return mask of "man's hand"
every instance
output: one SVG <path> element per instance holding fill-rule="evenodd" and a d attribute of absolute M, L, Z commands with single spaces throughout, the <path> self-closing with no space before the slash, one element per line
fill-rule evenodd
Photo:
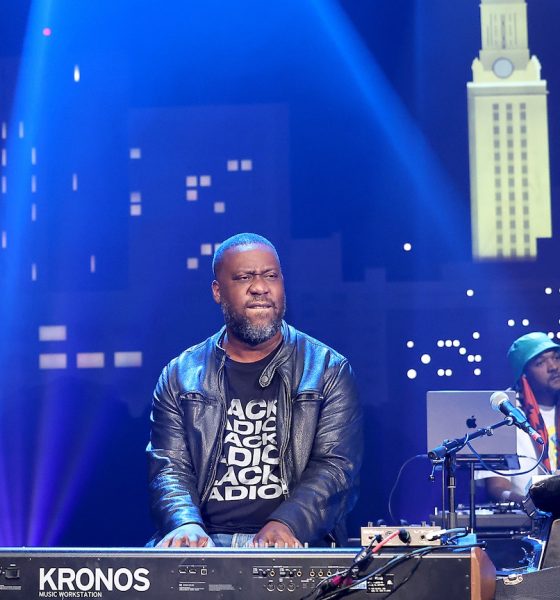
<path fill-rule="evenodd" d="M 284 547 L 301 548 L 302 546 L 301 542 L 297 539 L 289 528 L 285 525 L 277 521 L 268 521 L 255 536 L 253 539 L 253 544 L 258 547 Z"/>
<path fill-rule="evenodd" d="M 199 524 L 192 523 L 180 526 L 170 532 L 158 543 L 156 547 L 170 548 L 181 547 L 211 547 L 215 545 L 210 537 Z"/>

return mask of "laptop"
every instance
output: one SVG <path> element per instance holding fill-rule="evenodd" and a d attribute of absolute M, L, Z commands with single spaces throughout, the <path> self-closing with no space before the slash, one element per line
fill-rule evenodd
<path fill-rule="evenodd" d="M 492 409 L 489 398 L 496 390 L 484 391 L 428 391 L 426 403 L 427 409 L 427 452 L 441 445 L 443 441 L 462 437 L 467 433 L 475 433 L 480 427 L 488 427 L 505 419 L 502 414 Z M 519 463 L 517 455 L 517 438 L 515 426 L 504 426 L 495 430 L 492 436 L 483 436 L 472 441 L 472 446 L 490 466 L 508 469 L 519 469 Z M 466 446 L 456 453 L 457 459 L 474 457 L 470 447 Z M 511 403 L 515 405 L 515 391 L 505 391 Z M 479 469 L 485 468 L 477 461 L 474 468 Z"/>

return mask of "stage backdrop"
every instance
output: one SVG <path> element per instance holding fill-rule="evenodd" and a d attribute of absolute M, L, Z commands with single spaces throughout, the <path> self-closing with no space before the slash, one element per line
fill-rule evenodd
<path fill-rule="evenodd" d="M 502 389 L 513 383 L 504 356 L 513 338 L 535 329 L 560 339 L 559 197 L 560 7 L 555 0 L 481 0 L 394 0 L 183 2 L 38 0 L 1 3 L 0 45 L 0 545 L 141 546 L 152 532 L 147 500 L 144 450 L 148 439 L 151 392 L 162 367 L 185 348 L 214 333 L 222 317 L 210 294 L 212 252 L 224 238 L 241 231 L 261 232 L 277 245 L 285 273 L 289 322 L 347 355 L 356 371 L 365 414 L 366 449 L 361 498 L 350 519 L 353 536 L 365 522 L 388 517 L 387 496 L 403 461 L 426 451 L 425 392 L 434 389 Z M 393 499 L 393 515 L 413 521 L 425 520 L 439 500 L 439 484 L 429 484 L 430 462 L 420 457 L 407 466 Z"/>

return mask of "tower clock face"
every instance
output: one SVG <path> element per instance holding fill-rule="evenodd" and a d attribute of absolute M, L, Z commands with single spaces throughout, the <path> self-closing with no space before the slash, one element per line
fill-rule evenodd
<path fill-rule="evenodd" d="M 495 75 L 500 78 L 508 78 L 512 74 L 514 70 L 514 66 L 512 62 L 508 59 L 504 57 L 500 57 L 493 63 L 492 69 Z"/>

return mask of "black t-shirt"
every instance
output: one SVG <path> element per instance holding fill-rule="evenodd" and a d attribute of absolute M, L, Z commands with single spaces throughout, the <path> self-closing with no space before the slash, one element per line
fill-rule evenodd
<path fill-rule="evenodd" d="M 254 363 L 240 363 L 227 358 L 225 368 L 227 418 L 221 456 L 212 490 L 202 512 L 207 531 L 211 533 L 219 532 L 230 533 L 240 532 L 255 533 L 264 525 L 270 514 L 283 500 L 279 469 L 279 448 L 276 430 L 276 412 L 280 382 L 276 374 L 268 387 L 262 388 L 258 382 L 259 377 L 279 348 L 266 357 Z"/>

